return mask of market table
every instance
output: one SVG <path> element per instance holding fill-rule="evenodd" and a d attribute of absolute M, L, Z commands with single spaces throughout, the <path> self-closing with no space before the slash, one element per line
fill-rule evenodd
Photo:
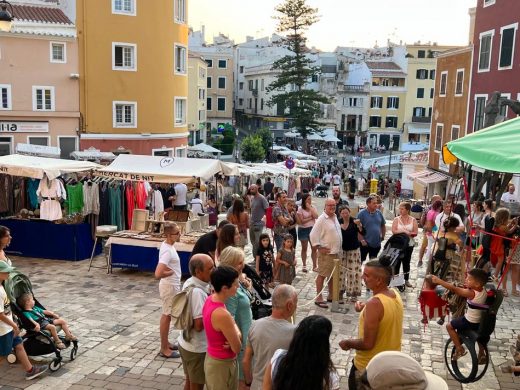
<path fill-rule="evenodd" d="M 153 272 L 158 264 L 159 250 L 164 238 L 158 239 L 146 237 L 137 233 L 139 232 L 123 231 L 108 238 L 106 245 L 111 245 L 111 268 L 122 268 Z M 189 275 L 189 271 L 188 264 L 194 245 L 181 242 L 176 242 L 174 246 L 180 258 L 182 275 Z M 120 237 L 121 234 L 136 235 L 133 237 Z"/>
<path fill-rule="evenodd" d="M 0 224 L 10 229 L 12 240 L 5 252 L 26 257 L 74 261 L 78 261 L 90 258 L 94 242 L 92 235 L 90 224 L 85 223 L 75 224 L 57 224 L 49 221 L 36 219 L 29 220 L 12 218 L 14 219 L 0 219 Z M 101 245 L 97 245 L 95 255 L 101 253 Z"/>

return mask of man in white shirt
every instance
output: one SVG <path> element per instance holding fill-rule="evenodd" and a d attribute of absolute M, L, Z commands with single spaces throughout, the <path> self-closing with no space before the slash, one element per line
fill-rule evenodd
<path fill-rule="evenodd" d="M 462 221 L 461 217 L 457 214 L 452 212 L 453 205 L 451 200 L 446 200 L 443 205 L 443 212 L 439 213 L 435 220 L 435 230 L 437 231 L 437 235 L 434 236 L 437 237 L 439 232 L 444 233 L 444 228 L 443 224 L 447 218 L 452 217 L 456 218 L 459 222 L 459 226 L 455 230 L 459 233 L 464 232 L 465 228 Z"/>
<path fill-rule="evenodd" d="M 335 213 L 336 207 L 336 203 L 334 199 L 328 198 L 325 203 L 325 208 L 323 213 L 317 219 L 311 231 L 310 236 L 311 245 L 317 247 L 318 253 L 318 275 L 316 279 L 316 288 L 318 294 L 315 301 L 316 305 L 322 308 L 328 308 L 327 303 L 323 299 L 321 293 L 325 279 L 331 276 L 334 266 L 334 259 L 341 255 L 342 247 L 342 237 L 341 228 Z M 332 294 L 332 278 L 330 278 L 328 285 L 329 294 Z"/>
<path fill-rule="evenodd" d="M 191 207 L 191 211 L 192 211 L 194 215 L 202 214 L 204 213 L 203 204 L 202 199 L 201 201 L 199 193 L 196 193 L 194 197 L 190 203 Z"/>
<path fill-rule="evenodd" d="M 508 191 L 502 194 L 501 198 L 501 202 L 504 203 L 515 203 L 518 201 L 517 197 L 514 193 L 515 191 L 515 187 L 513 184 L 509 184 L 508 187 Z"/>
<path fill-rule="evenodd" d="M 341 176 L 336 172 L 333 177 L 333 182 L 334 186 L 339 186 L 341 183 Z"/>
<path fill-rule="evenodd" d="M 298 297 L 294 287 L 286 284 L 281 284 L 274 289 L 272 297 L 272 312 L 271 316 L 254 321 L 249 331 L 243 362 L 245 385 L 250 387 L 254 390 L 261 390 L 265 369 L 277 349 L 288 349 L 296 327 L 290 320 L 296 310 Z"/>
<path fill-rule="evenodd" d="M 186 184 L 182 183 L 177 183 L 174 187 L 175 195 L 173 201 L 173 209 L 176 210 L 186 210 L 187 208 L 187 202 L 186 198 L 187 194 L 187 188 Z"/>
<path fill-rule="evenodd" d="M 204 363 L 207 346 L 207 342 L 203 324 L 202 313 L 203 307 L 206 300 L 210 293 L 210 276 L 214 267 L 212 258 L 205 254 L 196 254 L 190 259 L 189 266 L 191 277 L 184 283 L 183 290 L 191 286 L 193 286 L 189 301 L 193 322 L 190 328 L 180 333 L 178 340 L 181 358 L 186 380 L 185 388 L 192 390 L 202 390 L 205 384 Z M 184 336 L 184 332 L 189 332 L 190 341 L 186 340 Z"/>
<path fill-rule="evenodd" d="M 159 253 L 159 257 L 158 264 L 155 271 L 155 278 L 160 279 L 159 286 L 159 290 L 162 303 L 162 313 L 160 321 L 160 335 L 161 343 L 160 356 L 167 358 L 177 358 L 181 356 L 174 350 L 168 339 L 171 319 L 170 315 L 173 297 L 180 291 L 181 271 L 180 259 L 177 252 L 174 247 L 174 243 L 179 241 L 181 232 L 177 224 L 170 222 L 164 223 L 164 231 L 166 239 L 161 245 Z"/>
<path fill-rule="evenodd" d="M 323 177 L 323 180 L 326 186 L 329 187 L 330 187 L 332 178 L 332 176 L 331 174 L 327 172 Z"/>

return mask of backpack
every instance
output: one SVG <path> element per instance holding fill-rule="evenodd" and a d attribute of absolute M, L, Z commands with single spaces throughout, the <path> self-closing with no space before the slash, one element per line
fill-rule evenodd
<path fill-rule="evenodd" d="M 190 305 L 191 293 L 195 287 L 194 285 L 190 285 L 180 292 L 173 297 L 170 314 L 171 318 L 171 323 L 175 329 L 183 331 L 183 336 L 185 340 L 189 342 L 191 340 L 191 336 L 190 332 L 193 325 L 193 321 L 191 309 Z"/>

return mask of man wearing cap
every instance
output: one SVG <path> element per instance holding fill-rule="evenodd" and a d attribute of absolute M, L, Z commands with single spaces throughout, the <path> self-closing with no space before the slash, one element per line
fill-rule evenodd
<path fill-rule="evenodd" d="M 366 371 L 362 377 L 362 383 L 369 385 L 371 390 L 385 390 L 391 388 L 426 390 L 448 390 L 448 385 L 442 378 L 432 373 L 425 371 L 417 361 L 411 357 L 401 352 L 391 351 L 387 351 L 377 354 L 366 367 Z"/>
<path fill-rule="evenodd" d="M 382 351 L 400 351 L 403 328 L 403 304 L 399 293 L 394 289 L 389 289 L 388 286 L 392 277 L 392 269 L 387 265 L 382 264 L 378 259 L 367 262 L 363 271 L 363 279 L 367 288 L 373 292 L 373 297 L 364 303 L 358 301 L 355 305 L 355 310 L 360 313 L 359 319 L 358 338 L 342 340 L 339 344 L 342 349 L 347 351 L 353 348 L 356 352 L 348 380 L 350 390 L 356 390 L 361 384 L 361 375 L 373 357 Z"/>
<path fill-rule="evenodd" d="M 249 188 L 249 192 L 252 198 L 251 203 L 251 210 L 249 231 L 250 239 L 251 243 L 253 247 L 253 255 L 255 258 L 258 247 L 259 242 L 259 238 L 263 231 L 265 224 L 263 219 L 266 213 L 266 211 L 269 205 L 267 200 L 264 196 L 259 193 L 257 185 L 251 185 Z"/>
<path fill-rule="evenodd" d="M 10 306 L 10 301 L 4 287 L 4 282 L 9 278 L 9 274 L 16 269 L 0 259 L 0 361 L 14 351 L 18 360 L 26 372 L 26 380 L 34 379 L 44 373 L 49 368 L 45 365 L 32 365 L 28 358 L 24 348 L 22 338 L 19 336 L 20 330 L 18 326 L 13 320 L 12 314 Z"/>

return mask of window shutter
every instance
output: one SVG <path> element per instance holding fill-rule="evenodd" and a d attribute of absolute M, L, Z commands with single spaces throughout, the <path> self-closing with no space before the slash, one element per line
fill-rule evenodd
<path fill-rule="evenodd" d="M 396 101 L 395 108 L 398 109 L 399 107 L 399 99 L 397 96 L 395 99 Z"/>
<path fill-rule="evenodd" d="M 420 79 L 420 75 L 421 69 L 417 69 L 416 74 L 416 79 Z"/>

